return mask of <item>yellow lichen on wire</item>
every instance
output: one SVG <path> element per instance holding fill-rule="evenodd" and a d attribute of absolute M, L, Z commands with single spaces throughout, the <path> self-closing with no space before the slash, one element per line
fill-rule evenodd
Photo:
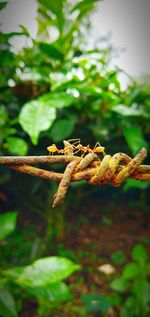
<path fill-rule="evenodd" d="M 117 153 L 112 156 L 108 155 L 104 155 L 102 159 L 94 152 L 90 153 L 83 157 L 72 155 L 41 156 L 11 157 L 0 157 L 0 165 L 4 165 L 19 172 L 43 178 L 48 180 L 60 182 L 58 188 L 57 192 L 54 197 L 53 207 L 56 207 L 62 204 L 68 189 L 69 183 L 82 180 L 86 180 L 89 184 L 94 185 L 99 185 L 111 183 L 115 186 L 119 186 L 123 181 L 129 177 L 137 180 L 144 181 L 150 181 L 150 165 L 141 165 L 147 154 L 146 148 L 142 148 L 132 160 L 127 154 L 123 153 Z M 32 166 L 32 165 L 39 164 L 43 164 L 47 163 L 49 164 L 62 163 L 67 165 L 63 173 L 58 173 Z"/>

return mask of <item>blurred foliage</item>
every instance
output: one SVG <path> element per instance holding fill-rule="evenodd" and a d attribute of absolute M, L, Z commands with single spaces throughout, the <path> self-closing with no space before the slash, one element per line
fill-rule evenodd
<path fill-rule="evenodd" d="M 37 0 L 38 5 L 37 18 L 37 36 L 33 39 L 27 29 L 21 25 L 20 32 L 0 33 L 1 46 L 0 50 L 1 70 L 0 93 L 0 155 L 34 155 L 47 154 L 46 147 L 52 143 L 58 143 L 58 147 L 62 147 L 62 140 L 69 138 L 80 138 L 83 145 L 89 144 L 93 146 L 97 141 L 106 147 L 106 152 L 111 154 L 122 151 L 134 156 L 140 148 L 144 146 L 148 149 L 150 126 L 150 90 L 149 79 L 136 81 L 132 79 L 121 70 L 111 66 L 111 58 L 113 50 L 109 42 L 104 50 L 100 41 L 91 47 L 88 42 L 91 35 L 90 15 L 100 2 L 99 0 L 80 0 L 76 1 L 62 0 L 53 1 L 43 0 Z M 35 297 L 39 305 L 39 314 L 45 316 L 60 303 L 70 298 L 69 288 L 61 281 L 78 268 L 72 261 L 75 257 L 71 250 L 59 249 L 60 256 L 65 256 L 71 259 L 66 261 L 67 271 L 60 277 L 60 269 L 65 267 L 59 263 L 59 257 L 55 257 L 54 267 L 58 269 L 56 273 L 57 279 L 45 287 L 45 276 L 43 270 L 47 270 L 47 260 L 50 267 L 52 258 L 37 259 L 46 249 L 51 239 L 52 233 L 58 230 L 62 231 L 64 214 L 67 204 L 54 213 L 50 205 L 49 193 L 53 195 L 56 190 L 56 184 L 47 185 L 43 180 L 14 174 L 2 167 L 0 184 L 4 186 L 0 199 L 5 203 L 22 211 L 29 211 L 31 219 L 41 219 L 48 224 L 43 239 L 38 237 L 32 244 L 28 239 L 25 243 L 21 235 L 16 236 L 16 246 L 20 245 L 20 249 L 23 267 L 1 269 L 0 298 L 0 316 L 16 317 L 22 309 L 20 301 L 15 301 L 22 288 L 26 291 L 21 294 L 27 299 Z M 137 281 L 131 277 L 123 277 L 122 287 L 128 286 L 128 291 L 131 295 L 128 300 L 124 294 L 118 299 L 117 306 L 126 298 L 124 316 L 129 316 L 128 311 L 135 304 L 139 310 L 139 305 L 144 305 L 144 295 L 149 304 L 149 283 L 142 267 L 150 269 L 145 258 L 145 251 L 140 250 L 139 258 L 143 259 L 143 263 L 138 262 L 134 251 L 133 260 L 138 272 Z M 109 305 L 108 301 L 103 296 L 91 292 L 91 294 L 85 294 L 82 298 L 86 312 L 97 312 L 105 313 Z M 16 213 L 12 212 L 1 216 L 3 228 L 0 233 L 0 239 L 3 239 L 14 230 L 16 222 Z M 128 190 L 134 187 L 146 189 L 149 184 L 128 180 L 124 188 Z M 13 47 L 12 40 L 17 37 L 25 38 L 25 45 L 20 51 Z M 125 260 L 122 252 L 118 251 L 112 255 L 112 261 L 122 264 Z M 16 266 L 18 259 L 18 247 L 14 247 L 12 258 Z M 127 88 L 123 90 L 121 79 L 122 75 L 128 82 Z M 6 244 L 3 263 L 10 262 L 5 259 L 10 251 Z M 115 280 L 112 284 L 112 288 L 119 292 L 119 284 Z M 3 1 L 0 4 L 0 10 L 5 9 L 7 3 Z M 43 285 L 30 286 L 42 279 Z M 106 215 L 103 222 L 110 224 L 110 220 Z M 83 197 L 80 189 L 76 198 Z M 79 184 L 73 184 L 72 193 Z M 87 219 L 80 219 L 82 225 Z M 27 259 L 34 264 L 27 265 Z M 142 288 L 143 292 L 141 299 L 139 294 Z M 32 276 L 34 266 L 36 275 Z M 41 251 L 41 244 L 46 248 Z M 29 238 L 29 232 L 25 233 Z M 59 224 L 59 228 L 54 227 Z M 80 257 L 84 257 L 83 252 Z M 72 268 L 70 272 L 69 264 Z M 149 309 L 146 305 L 144 309 Z M 11 175 L 15 176 L 15 180 Z"/>
<path fill-rule="evenodd" d="M 22 307 L 23 300 L 31 297 L 31 296 L 37 300 L 39 306 L 38 310 L 40 315 L 45 317 L 50 316 L 51 312 L 63 302 L 72 299 L 71 293 L 68 286 L 62 281 L 72 274 L 74 272 L 80 269 L 79 265 L 75 264 L 69 259 L 57 256 L 52 256 L 39 259 L 35 261 L 31 264 L 26 266 L 3 268 L 1 265 L 0 274 L 0 316 L 5 317 L 17 317 L 19 312 Z M 5 239 L 15 230 L 17 213 L 15 212 L 10 212 L 0 215 L 0 222 L 2 226 L 1 229 L 0 240 Z M 20 289 L 24 289 L 25 293 L 25 299 L 23 296 L 19 296 L 20 304 L 18 307 L 18 301 L 17 297 L 20 293 Z"/>
<path fill-rule="evenodd" d="M 32 39 L 27 29 L 21 25 L 21 32 L 14 32 L 7 34 L 1 33 L 0 37 L 2 42 L 0 55 L 1 61 L 1 78 L 0 119 L 1 135 L 0 139 L 1 149 L 1 154 L 12 154 L 25 155 L 36 151 L 40 154 L 51 142 L 60 142 L 65 138 L 80 137 L 83 143 L 94 143 L 98 141 L 105 145 L 108 151 L 115 152 L 119 150 L 124 150 L 135 155 L 142 146 L 148 147 L 148 141 L 150 110 L 150 89 L 148 85 L 136 82 L 128 78 L 129 85 L 126 90 L 121 89 L 120 75 L 123 73 L 117 68 L 112 68 L 109 62 L 112 50 L 109 45 L 106 49 L 101 49 L 100 44 L 88 49 L 89 15 L 98 1 L 94 0 L 74 1 L 61 1 L 51 2 L 44 0 L 38 0 L 37 22 L 38 26 L 37 37 Z M 11 44 L 11 39 L 15 36 L 26 36 L 26 46 L 16 53 Z"/>
<path fill-rule="evenodd" d="M 149 256 L 144 246 L 140 244 L 138 244 L 133 248 L 131 257 L 133 262 L 130 262 L 124 266 L 122 273 L 120 277 L 112 281 L 111 288 L 117 292 L 119 296 L 120 306 L 120 317 L 126 317 L 128 316 L 133 317 L 148 317 L 150 314 L 150 285 L 149 281 L 150 271 L 150 261 Z"/>

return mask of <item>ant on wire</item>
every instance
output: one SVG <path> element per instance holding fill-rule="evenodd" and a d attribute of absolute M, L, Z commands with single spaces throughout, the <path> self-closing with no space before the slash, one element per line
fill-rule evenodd
<path fill-rule="evenodd" d="M 74 154 L 74 150 L 76 149 L 75 143 L 76 145 L 78 142 L 78 146 L 80 143 L 80 139 L 72 139 L 68 140 L 65 140 L 63 141 L 64 147 L 63 149 L 58 149 L 56 145 L 55 144 L 51 144 L 53 145 L 47 147 L 47 150 L 50 152 L 48 153 L 53 155 L 55 153 L 67 155 L 72 155 Z M 73 141 L 73 143 L 69 143 L 71 142 Z"/>
<path fill-rule="evenodd" d="M 93 149 L 90 148 L 90 145 L 84 146 L 81 144 L 79 144 L 75 147 L 77 151 L 74 153 L 78 153 L 79 151 L 83 152 L 82 156 L 84 156 L 85 153 L 103 153 L 103 155 L 105 155 L 107 154 L 103 151 L 105 151 L 105 147 L 101 146 L 99 142 L 96 142 L 96 143 Z"/>
<path fill-rule="evenodd" d="M 53 145 L 47 147 L 47 149 L 49 152 L 49 153 L 53 155 L 55 153 L 67 155 L 73 155 L 81 151 L 82 153 L 83 151 L 82 157 L 87 153 L 103 153 L 103 155 L 106 155 L 105 151 L 105 147 L 101 146 L 99 142 L 96 142 L 96 143 L 93 149 L 90 148 L 90 145 L 84 146 L 80 143 L 80 139 L 72 139 L 68 140 L 65 140 L 63 141 L 64 147 L 63 149 L 58 149 L 56 145 L 55 144 L 51 144 Z M 70 142 L 74 141 L 73 142 L 73 143 Z"/>

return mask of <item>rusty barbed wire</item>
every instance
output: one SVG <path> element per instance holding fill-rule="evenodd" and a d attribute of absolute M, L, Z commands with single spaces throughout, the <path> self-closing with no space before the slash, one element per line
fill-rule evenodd
<path fill-rule="evenodd" d="M 11 169 L 15 170 L 19 172 L 39 177 L 53 181 L 57 181 L 60 182 L 56 193 L 54 197 L 53 206 L 54 207 L 60 206 L 62 204 L 68 189 L 69 183 L 78 181 L 85 180 L 92 185 L 101 185 L 111 183 L 115 186 L 120 186 L 123 181 L 128 178 L 131 178 L 142 181 L 150 181 L 150 165 L 141 165 L 141 164 L 147 156 L 147 152 L 145 148 L 142 148 L 133 159 L 124 153 L 117 153 L 112 156 L 106 155 L 101 159 L 98 155 L 94 153 L 90 153 L 83 157 L 71 155 L 37 156 L 25 156 L 27 157 L 12 156 L 0 157 L 0 165 L 4 165 Z M 67 165 L 63 173 L 59 173 L 52 171 L 47 170 L 32 166 L 36 164 L 43 164 L 45 163 L 53 164 L 58 163 L 62 163 Z"/>

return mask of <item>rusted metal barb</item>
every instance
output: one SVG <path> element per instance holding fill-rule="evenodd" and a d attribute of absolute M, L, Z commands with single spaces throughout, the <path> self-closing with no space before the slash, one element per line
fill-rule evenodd
<path fill-rule="evenodd" d="M 101 160 L 98 155 L 94 153 L 90 153 L 83 157 L 71 155 L 35 156 L 22 156 L 24 157 L 16 156 L 12 156 L 0 157 L 0 165 L 4 165 L 11 169 L 15 170 L 19 172 L 42 178 L 53 181 L 57 181 L 60 182 L 57 192 L 54 198 L 53 207 L 59 206 L 63 201 L 68 189 L 69 183 L 82 180 L 86 180 L 89 184 L 94 185 L 106 184 L 111 183 L 115 186 L 119 186 L 127 178 L 133 178 L 137 180 L 144 181 L 150 181 L 150 165 L 141 165 L 147 154 L 146 148 L 142 148 L 133 159 L 124 153 L 117 153 L 112 156 L 106 154 Z M 66 165 L 64 173 L 59 173 L 32 166 L 38 164 L 45 164 L 45 163 L 49 164 L 62 163 Z"/>

